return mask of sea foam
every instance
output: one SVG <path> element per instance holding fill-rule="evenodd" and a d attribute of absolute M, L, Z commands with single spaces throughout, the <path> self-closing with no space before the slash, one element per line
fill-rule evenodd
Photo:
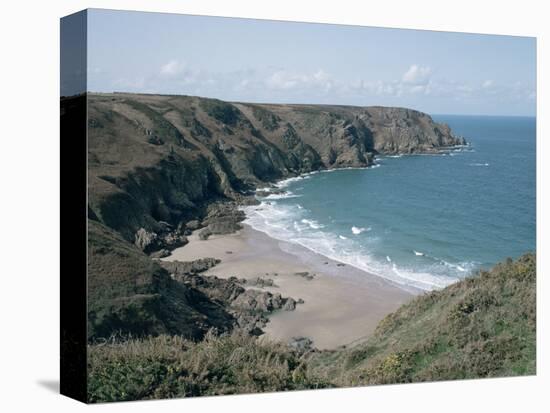
<path fill-rule="evenodd" d="M 323 225 L 312 219 L 305 217 L 306 211 L 295 205 L 283 205 L 272 202 L 261 202 L 260 206 L 246 206 L 242 208 L 246 214 L 245 224 L 249 225 L 254 229 L 265 233 L 275 239 L 292 244 L 300 245 L 308 250 L 339 262 L 344 263 L 397 284 L 427 291 L 442 288 L 457 280 L 457 278 L 437 276 L 426 272 L 420 272 L 398 266 L 387 256 L 387 262 L 379 262 L 370 255 L 359 243 L 344 236 L 325 231 Z M 356 232 L 361 233 L 371 229 L 354 227 Z"/>

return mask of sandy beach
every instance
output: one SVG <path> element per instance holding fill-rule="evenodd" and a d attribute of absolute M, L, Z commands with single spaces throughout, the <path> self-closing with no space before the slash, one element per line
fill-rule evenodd
<path fill-rule="evenodd" d="M 264 329 L 269 339 L 288 341 L 295 337 L 309 337 L 318 349 L 330 349 L 360 341 L 372 334 L 379 321 L 385 316 L 413 297 L 413 293 L 404 290 L 378 277 L 318 255 L 298 246 L 278 241 L 246 225 L 239 232 L 227 235 L 215 235 L 206 240 L 200 240 L 195 233 L 189 237 L 189 243 L 183 247 L 176 249 L 165 260 L 189 261 L 207 257 L 220 258 L 222 262 L 205 273 L 223 278 L 234 276 L 247 279 L 266 278 L 273 279 L 276 286 L 264 288 L 272 292 L 279 292 L 285 297 L 305 300 L 292 311 L 280 311 L 270 315 L 270 321 Z"/>

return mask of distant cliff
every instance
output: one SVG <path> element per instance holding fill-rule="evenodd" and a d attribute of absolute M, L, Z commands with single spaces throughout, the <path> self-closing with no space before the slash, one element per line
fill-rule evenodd
<path fill-rule="evenodd" d="M 140 227 L 152 231 L 159 230 L 159 221 L 175 224 L 195 217 L 206 204 L 217 198 L 238 199 L 259 184 L 315 170 L 354 166 L 358 167 L 372 165 L 375 154 L 434 152 L 446 147 L 465 143 L 463 139 L 454 136 L 447 125 L 436 123 L 427 115 L 414 110 L 398 108 L 309 105 L 283 105 L 232 103 L 197 97 L 123 94 L 88 94 L 89 135 L 89 215 L 120 233 L 131 243 Z"/>

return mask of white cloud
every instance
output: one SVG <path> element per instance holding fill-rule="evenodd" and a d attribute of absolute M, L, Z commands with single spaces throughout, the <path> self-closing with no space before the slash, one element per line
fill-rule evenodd
<path fill-rule="evenodd" d="M 283 70 L 278 70 L 270 74 L 267 78 L 265 83 L 269 88 L 277 90 L 291 90 L 309 88 L 315 88 L 327 92 L 333 88 L 335 82 L 334 82 L 329 74 L 323 70 L 320 69 L 312 73 L 296 73 Z"/>
<path fill-rule="evenodd" d="M 160 74 L 162 75 L 171 76 L 176 75 L 182 73 L 185 68 L 185 64 L 176 60 L 172 60 L 160 67 Z"/>
<path fill-rule="evenodd" d="M 111 82 L 113 90 L 142 92 L 175 93 L 214 97 L 227 100 L 289 102 L 333 103 L 407 105 L 416 102 L 443 102 L 456 100 L 473 105 L 503 103 L 518 104 L 528 103 L 532 105 L 537 96 L 533 87 L 523 82 L 500 83 L 492 79 L 476 79 L 468 82 L 448 79 L 439 75 L 435 76 L 430 66 L 419 64 L 413 64 L 400 76 L 385 79 L 367 78 L 351 80 L 335 78 L 332 74 L 322 69 L 306 71 L 294 71 L 278 67 L 265 67 L 254 69 L 231 71 L 209 71 L 184 64 L 183 61 L 172 60 L 163 65 L 154 67 L 150 76 L 126 79 L 116 79 Z"/>
<path fill-rule="evenodd" d="M 298 84 L 299 80 L 297 76 L 290 74 L 284 71 L 277 71 L 269 76 L 266 82 L 268 86 L 273 89 L 280 89 L 285 90 L 290 89 L 294 87 Z"/>
<path fill-rule="evenodd" d="M 416 64 L 412 64 L 402 77 L 402 82 L 409 84 L 416 84 L 414 85 L 424 84 L 428 83 L 432 73 L 431 67 L 427 66 L 420 66 Z"/>

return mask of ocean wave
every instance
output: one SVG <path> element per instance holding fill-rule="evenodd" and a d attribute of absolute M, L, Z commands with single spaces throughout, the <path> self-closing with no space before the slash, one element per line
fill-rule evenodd
<path fill-rule="evenodd" d="M 280 189 L 286 188 L 288 186 L 292 183 L 298 181 L 309 179 L 312 174 L 308 173 L 309 174 L 305 174 L 298 176 L 289 178 L 279 181 L 278 182 L 274 184 L 274 186 Z"/>
<path fill-rule="evenodd" d="M 324 227 L 323 225 L 318 223 L 317 221 L 303 218 L 301 221 L 302 223 L 307 224 L 310 228 L 315 229 L 320 229 Z"/>
<path fill-rule="evenodd" d="M 417 256 L 424 256 L 425 254 L 421 252 L 419 252 L 415 250 L 413 250 L 413 253 Z"/>
<path fill-rule="evenodd" d="M 352 226 L 351 231 L 354 235 L 358 235 L 366 231 L 370 231 L 371 229 L 370 227 L 366 228 L 364 227 L 360 227 Z"/>
<path fill-rule="evenodd" d="M 491 165 L 488 163 L 472 163 L 470 164 L 469 165 L 469 166 L 480 167 L 487 167 Z"/>
<path fill-rule="evenodd" d="M 421 271 L 397 265 L 386 255 L 386 262 L 376 260 L 358 244 L 344 236 L 333 234 L 328 231 L 324 231 L 322 225 L 314 220 L 303 217 L 304 211 L 299 209 L 294 206 L 263 203 L 259 206 L 250 206 L 242 207 L 246 214 L 245 224 L 249 225 L 254 229 L 265 233 L 271 237 L 290 244 L 295 244 L 335 261 L 341 262 L 385 279 L 396 284 L 423 290 L 430 290 L 442 288 L 458 280 L 458 277 L 452 277 L 435 275 L 425 271 Z"/>
<path fill-rule="evenodd" d="M 271 200 L 285 199 L 292 198 L 297 198 L 302 196 L 293 193 L 289 191 L 286 191 L 282 193 L 277 193 L 271 194 L 265 197 L 264 198 L 264 199 Z"/>

